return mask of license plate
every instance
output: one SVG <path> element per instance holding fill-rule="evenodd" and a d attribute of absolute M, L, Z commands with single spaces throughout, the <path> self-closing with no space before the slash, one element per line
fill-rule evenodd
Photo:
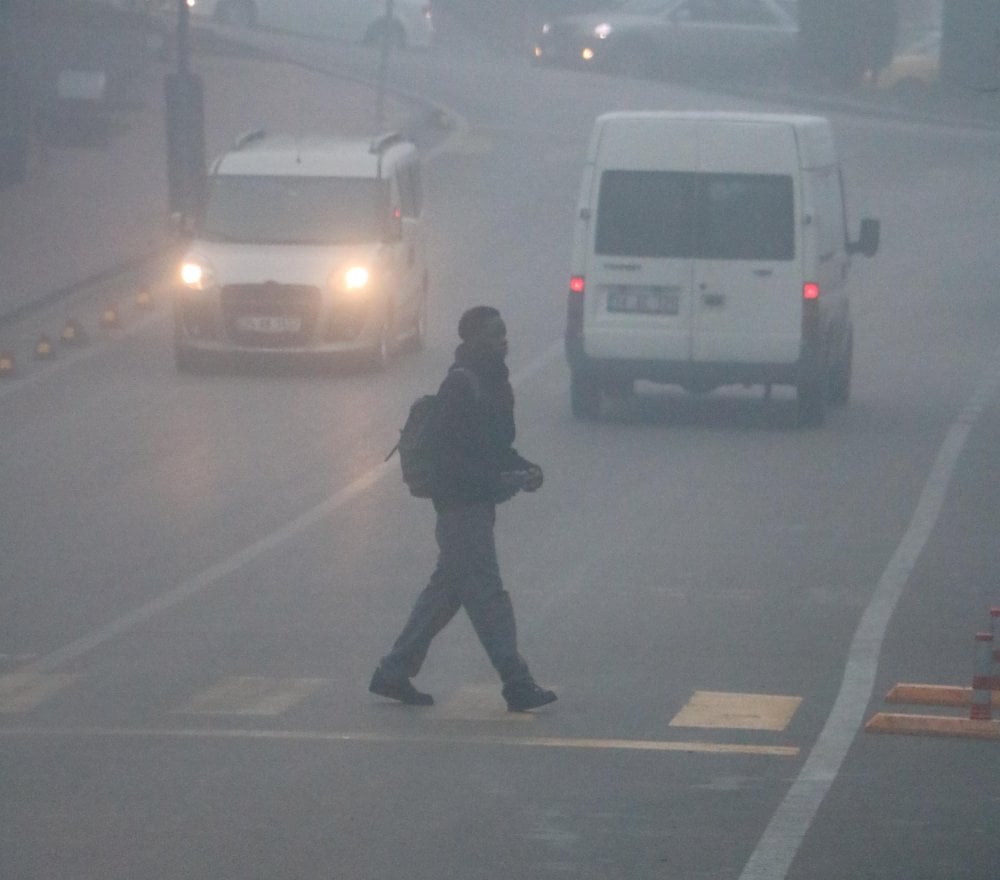
<path fill-rule="evenodd" d="M 609 286 L 607 297 L 607 312 L 670 315 L 679 314 L 679 293 L 663 287 L 629 285 Z"/>
<path fill-rule="evenodd" d="M 297 333 L 301 331 L 301 316 L 250 316 L 244 315 L 237 318 L 237 326 L 241 331 L 268 334 L 276 334 Z"/>

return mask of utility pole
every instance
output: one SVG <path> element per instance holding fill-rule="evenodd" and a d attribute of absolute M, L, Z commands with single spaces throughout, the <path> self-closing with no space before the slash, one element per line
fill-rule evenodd
<path fill-rule="evenodd" d="M 183 218 L 195 216 L 201 207 L 205 182 L 205 152 L 203 88 L 201 78 L 191 70 L 191 55 L 189 19 L 190 11 L 187 0 L 178 0 L 177 39 L 177 71 L 167 75 L 165 84 L 166 100 L 167 157 L 169 209 L 172 216 Z"/>
<path fill-rule="evenodd" d="M 385 96 L 389 57 L 393 28 L 394 0 L 386 0 L 385 22 L 382 31 L 382 37 L 380 49 L 380 60 L 376 100 L 375 133 L 381 132 L 384 124 L 384 116 Z"/>

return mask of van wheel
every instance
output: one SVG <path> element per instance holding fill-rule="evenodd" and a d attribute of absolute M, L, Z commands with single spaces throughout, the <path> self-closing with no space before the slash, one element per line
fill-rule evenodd
<path fill-rule="evenodd" d="M 225 0 L 217 5 L 215 12 L 215 18 L 220 22 L 251 27 L 256 24 L 257 16 L 257 11 L 253 0 Z"/>
<path fill-rule="evenodd" d="M 601 389 L 598 381 L 595 377 L 574 371 L 571 375 L 571 406 L 572 414 L 579 419 L 590 420 L 595 420 L 600 417 L 601 399 Z"/>
<path fill-rule="evenodd" d="M 174 358 L 176 370 L 180 373 L 193 375 L 203 373 L 207 371 L 208 364 L 203 352 L 188 347 L 183 345 L 175 345 L 174 350 Z"/>
<path fill-rule="evenodd" d="M 367 355 L 367 364 L 371 370 L 381 372 L 388 368 L 393 353 L 391 332 L 392 322 L 391 317 L 386 316 L 379 328 L 377 339 Z"/>
<path fill-rule="evenodd" d="M 388 22 L 383 17 L 371 25 L 365 35 L 363 41 L 364 45 L 380 47 L 387 36 L 390 49 L 401 50 L 406 49 L 406 35 L 401 25 L 397 21 Z"/>
<path fill-rule="evenodd" d="M 428 303 L 429 279 L 425 273 L 422 288 L 422 299 L 418 309 L 413 332 L 412 345 L 414 350 L 423 350 L 426 346 L 428 311 Z"/>
<path fill-rule="evenodd" d="M 822 370 L 818 375 L 810 376 L 797 385 L 797 409 L 798 423 L 800 427 L 821 427 L 825 421 L 828 384 L 826 372 Z"/>
<path fill-rule="evenodd" d="M 634 381 L 630 379 L 616 379 L 608 382 L 604 389 L 605 393 L 610 397 L 621 400 L 630 399 L 635 393 L 635 388 Z"/>
<path fill-rule="evenodd" d="M 852 375 L 853 345 L 853 333 L 849 330 L 844 353 L 832 376 L 829 391 L 829 400 L 831 404 L 839 406 L 847 404 L 850 394 Z"/>

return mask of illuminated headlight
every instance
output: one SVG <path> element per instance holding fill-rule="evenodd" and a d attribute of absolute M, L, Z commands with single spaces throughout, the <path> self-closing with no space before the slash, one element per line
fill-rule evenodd
<path fill-rule="evenodd" d="M 214 285 L 214 277 L 210 268 L 198 261 L 184 261 L 180 268 L 180 278 L 184 286 L 191 290 L 205 290 Z"/>
<path fill-rule="evenodd" d="M 542 34 L 546 34 L 550 33 L 551 29 L 551 23 L 545 22 L 542 26 Z"/>
<path fill-rule="evenodd" d="M 594 56 L 594 52 L 590 47 L 586 47 L 581 50 L 581 58 L 585 61 L 589 61 L 593 60 Z"/>
<path fill-rule="evenodd" d="M 356 296 L 364 295 L 370 287 L 372 279 L 370 271 L 365 265 L 352 265 L 344 269 L 339 270 L 330 276 L 330 286 L 335 290 Z"/>
<path fill-rule="evenodd" d="M 613 30 L 612 26 L 607 23 L 603 23 L 595 27 L 594 33 L 597 38 L 603 40 L 608 38 L 611 34 Z"/>

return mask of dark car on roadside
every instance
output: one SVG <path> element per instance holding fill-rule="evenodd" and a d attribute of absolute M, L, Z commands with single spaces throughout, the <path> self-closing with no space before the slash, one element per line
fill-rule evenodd
<path fill-rule="evenodd" d="M 553 18 L 543 24 L 531 50 L 536 63 L 579 68 L 636 77 L 708 81 L 732 80 L 761 82 L 787 77 L 793 66 L 798 44 L 797 4 L 792 0 L 627 0 L 599 12 Z"/>

